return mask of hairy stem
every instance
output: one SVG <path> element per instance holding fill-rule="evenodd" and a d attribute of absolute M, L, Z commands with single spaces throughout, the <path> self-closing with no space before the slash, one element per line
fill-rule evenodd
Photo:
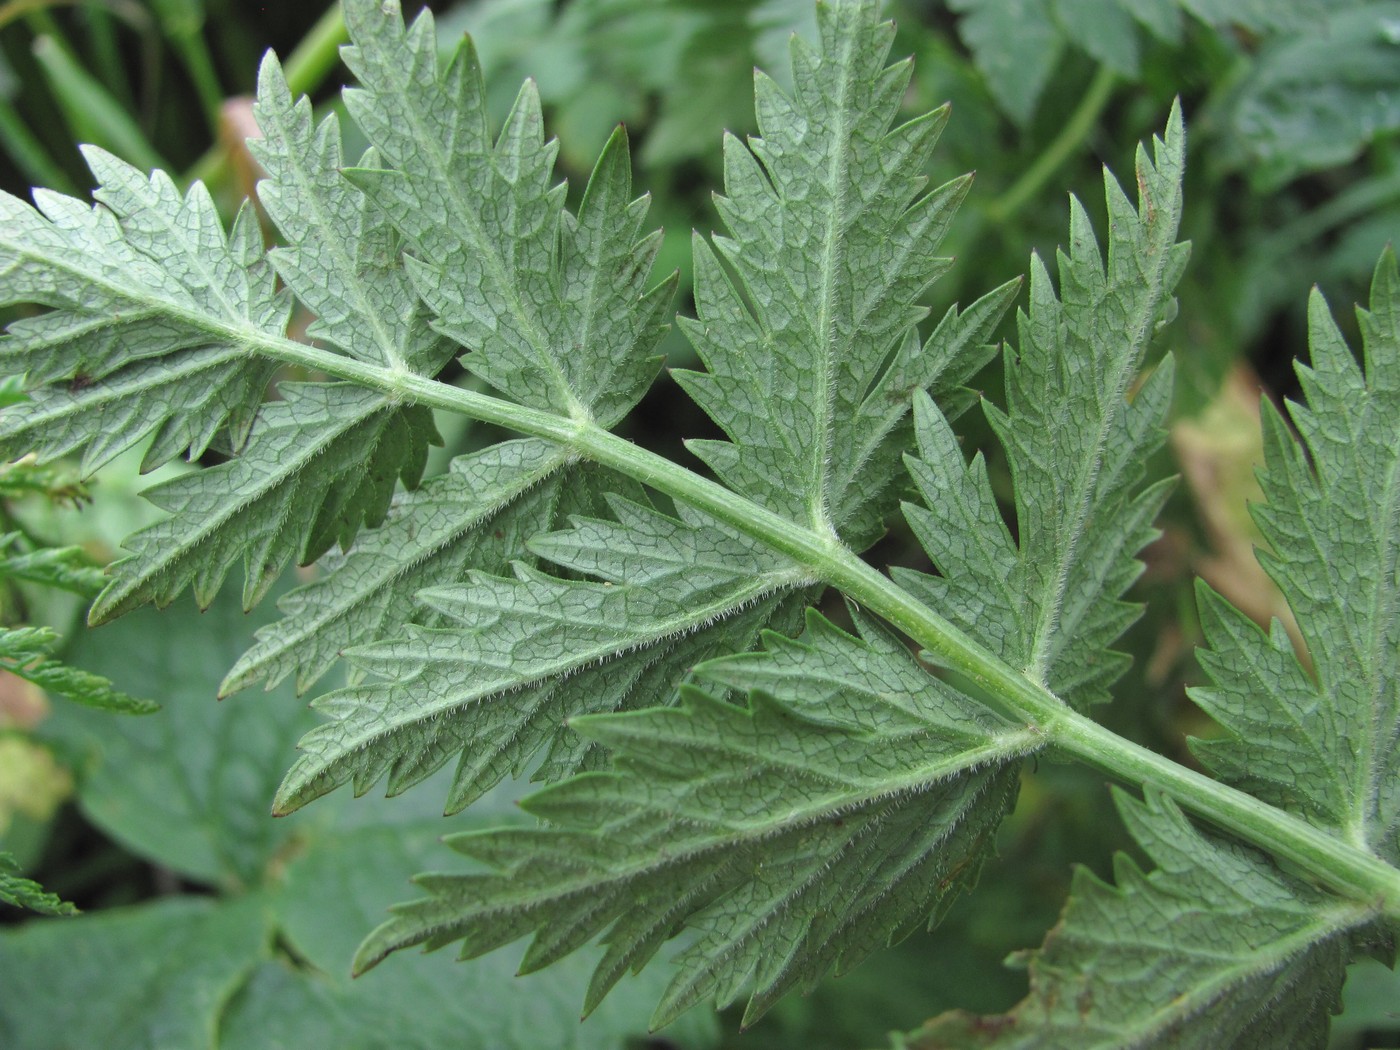
<path fill-rule="evenodd" d="M 390 396 L 451 411 L 564 445 L 580 457 L 599 463 L 710 514 L 790 558 L 873 613 L 882 617 L 933 655 L 936 662 L 973 680 L 1011 714 L 1052 746 L 1132 785 L 1156 787 L 1201 817 L 1309 873 L 1339 894 L 1369 904 L 1389 919 L 1400 919 L 1400 870 L 1290 814 L 1128 741 L 1072 710 L 1056 696 L 979 645 L 829 535 L 796 524 L 683 467 L 588 422 L 573 420 L 418 376 L 360 362 L 290 340 L 260 337 L 249 350 L 381 390 Z M 202 319 L 206 327 L 219 327 L 221 335 L 250 340 L 247 330 L 229 330 Z"/>

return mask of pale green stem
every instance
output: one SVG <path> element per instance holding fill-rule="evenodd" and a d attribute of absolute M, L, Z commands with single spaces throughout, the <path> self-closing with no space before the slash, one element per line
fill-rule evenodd
<path fill-rule="evenodd" d="M 227 327 L 191 313 L 189 320 L 266 356 L 301 365 L 381 391 L 394 398 L 440 408 L 560 443 L 579 456 L 609 467 L 711 515 L 784 554 L 868 610 L 881 616 L 933 655 L 939 664 L 966 676 L 1050 745 L 1132 785 L 1153 785 L 1210 822 L 1310 873 L 1337 893 L 1365 903 L 1392 920 L 1400 920 L 1400 871 L 1375 857 L 1245 793 L 1204 776 L 1106 730 L 982 647 L 831 537 L 792 522 L 718 484 L 588 422 L 513 404 L 501 399 L 343 357 L 318 348 L 269 336 L 252 341 L 246 329 Z"/>
<path fill-rule="evenodd" d="M 985 207 L 984 212 L 987 219 L 996 224 L 1003 224 L 1040 191 L 1047 181 L 1080 146 L 1097 124 L 1099 118 L 1110 99 L 1116 80 L 1116 74 L 1106 66 L 1100 66 L 1080 102 L 1051 143 L 1037 154 L 1036 159 L 1013 185 Z"/>
<path fill-rule="evenodd" d="M 338 61 L 340 46 L 349 40 L 340 4 L 335 2 L 308 32 L 284 63 L 284 74 L 293 98 L 314 92 Z M 227 144 L 217 142 L 183 175 L 186 185 L 198 181 L 213 185 L 221 180 L 227 167 L 229 158 Z"/>

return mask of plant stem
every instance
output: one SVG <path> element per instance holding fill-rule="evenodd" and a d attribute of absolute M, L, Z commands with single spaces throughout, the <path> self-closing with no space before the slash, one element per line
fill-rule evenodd
<path fill-rule="evenodd" d="M 993 224 L 1003 224 L 1039 192 L 1045 183 L 1073 153 L 1090 134 L 1111 97 L 1116 80 L 1115 72 L 1101 65 L 1074 111 L 1048 146 L 1043 150 L 1015 183 L 985 207 L 984 214 Z"/>
<path fill-rule="evenodd" d="M 1003 710 L 1043 736 L 1046 743 L 1128 783 L 1155 786 L 1208 821 L 1305 870 L 1338 893 L 1370 905 L 1390 919 L 1400 919 L 1400 870 L 1288 813 L 1128 741 L 1069 708 L 1058 697 L 975 642 L 833 538 L 790 521 L 720 485 L 587 421 L 521 406 L 479 392 L 464 390 L 410 373 L 393 371 L 289 340 L 262 335 L 250 349 L 385 392 L 392 397 L 460 413 L 523 433 L 559 442 L 579 456 L 608 467 L 705 512 L 786 555 L 820 579 L 892 624 L 929 652 L 940 665 L 964 675 L 997 700 Z M 224 337 L 249 342 L 248 331 L 217 325 Z M 206 317 L 197 322 L 214 327 Z"/>
<path fill-rule="evenodd" d="M 338 2 L 332 4 L 296 46 L 284 65 L 284 72 L 289 90 L 294 97 L 314 91 L 339 61 L 339 47 L 349 40 L 341 6 Z"/>

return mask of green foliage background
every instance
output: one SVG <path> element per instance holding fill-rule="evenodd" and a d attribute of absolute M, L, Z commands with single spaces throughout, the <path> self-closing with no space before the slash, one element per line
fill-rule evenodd
<path fill-rule="evenodd" d="M 7 690 L 0 705 L 0 842 L 23 872 L 85 910 L 79 918 L 31 919 L 6 908 L 0 939 L 0 1046 L 621 1046 L 639 1042 L 665 973 L 655 969 L 618 992 L 582 1027 L 575 1017 L 590 959 L 517 980 L 518 947 L 467 968 L 443 955 L 396 959 L 352 986 L 346 975 L 355 944 L 405 892 L 403 873 L 440 864 L 437 836 L 511 818 L 513 787 L 447 822 L 436 813 L 445 783 L 394 802 L 330 800 L 273 822 L 269 804 L 297 740 L 315 721 L 287 688 L 214 702 L 220 674 L 245 650 L 260 619 L 241 615 L 234 592 L 200 616 L 190 604 L 135 614 L 92 632 L 78 626 L 80 601 L 5 580 L 4 623 L 48 626 L 72 639 L 64 658 L 162 709 L 129 719 Z M 1189 589 L 1194 571 L 1253 594 L 1262 617 L 1278 603 L 1244 555 L 1255 533 L 1238 508 L 1254 496 L 1251 389 L 1277 397 L 1294 392 L 1290 361 L 1305 354 L 1307 288 L 1318 281 L 1340 319 L 1363 293 L 1377 254 L 1400 230 L 1400 2 L 1156 0 L 898 0 L 896 53 L 916 56 L 910 113 L 951 100 L 954 114 L 928 174 L 935 184 L 975 168 L 978 177 L 943 249 L 959 263 L 934 289 L 934 318 L 1021 273 L 1028 248 L 1049 256 L 1066 229 L 1066 190 L 1095 201 L 1101 164 L 1130 171 L 1132 145 L 1162 127 L 1173 97 L 1181 96 L 1192 130 L 1183 232 L 1195 248 L 1179 297 L 1186 324 L 1174 337 L 1180 381 L 1173 446 L 1148 466 L 1152 478 L 1184 473 L 1137 595 L 1150 609 L 1128 638 L 1135 662 L 1107 719 L 1116 730 L 1186 762 L 1185 734 L 1212 732 L 1183 690 L 1203 679 L 1191 650 L 1202 638 Z M 277 46 L 297 89 L 312 92 L 321 111 L 338 107 L 337 18 L 302 6 L 183 0 L 27 3 L 0 3 L 0 185 L 21 195 L 30 183 L 76 192 L 89 184 L 74 143 L 93 142 L 132 162 L 205 179 L 227 218 L 254 183 L 245 104 L 263 47 Z M 813 26 L 809 0 L 470 0 L 436 7 L 444 47 L 464 30 L 477 37 L 497 121 L 526 75 L 535 77 L 572 186 L 579 187 L 618 121 L 627 123 L 654 220 L 667 229 L 657 273 L 680 269 L 682 312 L 690 314 L 690 230 L 714 228 L 720 130 L 752 131 L 751 67 L 782 75 L 788 34 Z M 741 1038 L 737 1018 L 690 1013 L 659 1036 L 658 1047 L 874 1047 L 943 1010 L 1002 1011 L 1025 993 L 1025 973 L 1001 965 L 1007 953 L 1038 943 L 1057 917 L 1076 863 L 1107 877 L 1115 849 L 1133 851 L 1097 774 L 1046 762 L 1026 777 L 995 862 L 934 935 L 916 936 L 803 999 L 787 999 Z M 52 498 L 53 486 L 3 491 L 5 525 L 49 546 L 80 545 L 101 562 L 150 511 L 132 492 L 130 460 L 101 471 L 80 514 Z M 1400 983 L 1380 966 L 1353 967 L 1335 1047 L 1400 1045 Z M 627 436 L 664 452 L 708 425 L 665 379 L 626 424 Z M 494 435 L 444 426 L 445 448 L 431 451 L 427 472 Z M 896 533 L 882 542 L 881 561 L 916 565 L 913 538 Z M 671 367 L 694 364 L 688 344 L 673 331 L 664 345 Z M 993 485 L 1007 495 L 1007 464 L 991 463 Z M 977 383 L 988 392 L 1003 387 L 994 363 Z M 161 479 L 198 465 L 161 467 Z"/>

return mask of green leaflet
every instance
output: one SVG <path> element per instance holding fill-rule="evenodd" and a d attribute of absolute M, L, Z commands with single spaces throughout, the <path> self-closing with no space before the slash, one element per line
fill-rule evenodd
<path fill-rule="evenodd" d="M 601 577 L 603 582 L 563 581 L 518 564 L 513 580 L 474 572 L 469 585 L 421 591 L 418 597 L 446 628 L 417 628 L 350 652 L 355 667 L 374 676 L 362 685 L 332 692 L 315 703 L 332 720 L 308 734 L 299 745 L 303 753 L 279 791 L 276 808 L 286 812 L 348 781 L 362 795 L 387 773 L 389 794 L 398 794 L 460 755 L 447 809 L 457 811 L 505 776 L 522 773 L 537 750 L 550 747 L 540 776 L 556 777 L 577 771 L 591 750 L 571 734 L 564 722 L 574 716 L 647 705 L 666 699 L 695 663 L 717 653 L 747 648 L 759 628 L 781 612 L 784 595 L 806 581 L 785 559 L 687 509 L 678 520 L 639 505 L 613 499 L 616 521 L 577 519 L 573 530 L 539 537 L 531 546 L 559 566 Z"/>
<path fill-rule="evenodd" d="M 1267 636 L 1202 583 L 1199 588 L 1202 620 L 1210 648 L 1200 657 L 1214 684 L 1192 690 L 1192 697 L 1228 731 L 1223 739 L 1192 741 L 1193 751 L 1219 776 L 1278 806 L 1294 811 L 1393 864 L 1400 860 L 1400 573 L 1400 445 L 1395 425 L 1400 408 L 1400 277 L 1393 252 L 1387 251 L 1375 271 L 1369 310 L 1359 311 L 1364 343 L 1364 370 L 1357 363 L 1318 292 L 1310 300 L 1311 364 L 1297 369 L 1308 404 L 1289 404 L 1289 416 L 1301 437 L 1295 439 L 1279 411 L 1266 404 L 1264 417 L 1266 468 L 1259 477 L 1268 501 L 1253 511 L 1270 548 L 1258 557 L 1285 594 L 1307 644 L 1312 672 L 1301 664 L 1286 633 L 1276 621 Z"/>
<path fill-rule="evenodd" d="M 201 454 L 224 426 L 235 448 L 245 440 L 272 368 L 266 364 L 250 365 L 241 341 L 244 334 L 281 335 L 291 300 L 276 292 L 253 211 L 244 207 L 227 238 L 209 195 L 198 185 L 183 197 L 163 172 L 149 177 L 96 147 L 84 152 L 100 185 L 97 208 L 46 190 L 34 192 L 40 211 L 7 194 L 0 199 L 0 270 L 6 274 L 3 304 L 37 303 L 52 307 L 52 312 L 12 323 L 0 347 L 0 367 L 26 375 L 31 401 L 8 408 L 0 419 L 0 452 L 10 459 L 34 450 L 47 460 L 81 450 L 85 474 L 146 437 L 155 434 L 143 464 L 149 469 L 188 449 L 191 456 Z"/>
<path fill-rule="evenodd" d="M 595 972 L 585 1008 L 591 1009 L 627 969 L 640 969 L 683 923 L 697 933 L 676 959 L 676 972 L 652 1022 L 658 1027 L 703 1000 L 725 1004 L 750 991 L 749 1019 L 756 1017 L 788 990 L 809 988 L 827 969 L 846 970 L 877 947 L 929 923 L 958 889 L 974 880 L 999 821 L 1015 795 L 1017 758 L 1040 746 L 1036 735 L 985 713 L 926 674 L 899 643 L 867 623 L 863 639 L 847 635 L 810 611 L 806 631 L 796 642 L 769 633 L 768 652 L 713 661 L 698 668 L 704 679 L 752 691 L 750 708 L 732 706 L 696 688 L 685 688 L 682 707 L 576 719 L 575 729 L 614 751 L 613 771 L 580 776 L 545 790 L 524 802 L 547 826 L 454 836 L 449 845 L 494 869 L 483 874 L 419 876 L 430 897 L 404 906 L 362 946 L 357 968 L 368 968 L 396 947 L 464 941 L 463 956 L 475 956 L 533 932 L 522 969 L 539 969 L 600 935 L 609 949 Z"/>
<path fill-rule="evenodd" d="M 15 580 L 58 588 L 87 598 L 99 593 L 106 581 L 103 569 L 94 563 L 90 555 L 80 547 L 22 549 L 25 545 L 19 532 L 0 535 L 0 578 Z"/>
<path fill-rule="evenodd" d="M 904 1050 L 1118 1050 L 1125 1047 L 1254 1050 L 1325 1048 L 1328 1014 L 1337 1007 L 1347 963 L 1357 949 L 1386 953 L 1386 937 L 1374 928 L 1375 912 L 1366 904 L 1338 899 L 1283 871 L 1257 851 L 1196 831 L 1172 802 L 1152 792 L 1144 804 L 1118 792 L 1118 811 L 1159 869 L 1147 875 L 1124 856 L 1115 867 L 1116 886 L 1109 886 L 1081 868 L 1062 920 L 1030 958 L 1031 994 L 1009 1014 L 977 1018 L 959 1013 L 941 1016 L 903 1042 Z"/>
<path fill-rule="evenodd" d="M 288 247 L 273 249 L 268 256 L 279 274 L 316 317 L 307 334 L 333 344 L 343 352 L 391 368 L 433 375 L 450 352 L 448 343 L 429 327 L 424 309 L 405 274 L 395 232 L 389 222 L 343 174 L 340 127 L 334 113 L 313 128 L 309 99 L 293 100 L 275 55 L 269 53 L 260 71 L 254 114 L 265 137 L 250 141 L 250 148 L 268 175 L 258 186 L 259 201 L 288 242 Z M 374 168 L 379 161 L 372 150 L 359 163 Z"/>
<path fill-rule="evenodd" d="M 363 169 L 348 173 L 390 217 L 412 248 L 409 272 L 441 331 L 472 351 L 463 361 L 476 374 L 519 403 L 611 426 L 642 396 L 654 377 L 660 359 L 649 356 L 666 326 L 665 315 L 675 288 L 674 276 L 645 291 L 660 234 L 640 235 L 649 199 L 632 199 L 626 134 L 618 128 L 599 159 L 576 217 L 564 209 L 564 185 L 551 186 L 556 145 L 543 137 L 538 95 L 527 83 L 494 144 L 489 135 L 480 68 L 469 38 L 464 38 L 449 68 L 439 72 L 433 18 L 426 11 L 405 30 L 397 1 L 346 0 L 345 15 L 354 45 L 343 56 L 363 87 L 346 92 L 348 109 L 394 171 Z"/>
<path fill-rule="evenodd" d="M 1151 525 L 1169 487 L 1164 483 L 1141 488 L 1145 460 L 1162 443 L 1171 390 L 1171 362 L 1164 363 L 1130 396 L 1148 342 L 1162 318 L 1175 311 L 1171 292 L 1186 262 L 1190 245 L 1176 242 L 1185 138 L 1178 107 L 1151 158 L 1140 148 L 1137 160 L 1138 207 L 1134 209 L 1113 177 L 1105 171 L 1110 229 L 1107 263 L 1103 259 L 1083 206 L 1071 199 L 1070 251 L 1059 253 L 1060 298 L 1039 258 L 1031 258 L 1030 312 L 1018 315 L 1019 350 L 1006 350 L 1006 411 L 982 404 L 1010 464 L 1015 487 L 1017 542 L 1013 542 L 992 494 L 981 452 L 967 465 L 952 429 L 927 397 L 918 400 L 918 457 L 908 461 L 924 505 L 906 505 L 906 516 L 942 576 L 895 569 L 895 580 L 970 635 L 1080 709 L 1108 699 L 1107 687 L 1121 674 L 1128 658 L 1106 650 L 1137 616 L 1137 608 L 1117 600 L 1142 569 L 1134 556 L 1155 534 Z"/>
<path fill-rule="evenodd" d="M 416 485 L 430 444 L 439 441 L 429 411 L 419 406 L 394 408 L 382 394 L 344 383 L 321 385 L 281 385 L 282 400 L 266 404 L 259 413 L 257 426 L 241 454 L 214 468 L 191 472 L 144 491 L 146 498 L 172 515 L 124 540 L 130 555 L 112 566 L 113 580 L 91 608 L 90 619 L 95 625 L 148 602 L 164 607 L 190 586 L 201 606 L 209 606 L 232 564 L 242 557 L 245 567 L 244 606 L 250 608 L 262 599 L 292 558 L 307 565 L 335 543 L 347 544 L 363 522 L 373 527 L 384 518 L 397 481 Z"/>
<path fill-rule="evenodd" d="M 755 101 L 761 135 L 744 144 L 731 136 L 725 140 L 725 196 L 716 199 L 728 233 L 713 242 L 737 279 L 732 279 L 706 241 L 694 238 L 697 319 L 680 322 L 706 367 L 706 372 L 677 371 L 676 379 L 729 436 L 731 442 L 693 441 L 688 444 L 732 489 L 819 532 L 839 532 L 860 549 L 880 535 L 890 469 L 908 439 L 900 427 L 914 390 L 959 384 L 986 359 L 979 353 L 1016 286 L 1000 288 L 961 319 L 953 312 L 924 349 L 913 326 L 926 312 L 917 299 L 951 262 L 936 255 L 939 243 L 971 181 L 964 177 L 926 194 L 923 170 L 947 117 L 946 108 L 892 128 L 913 67 L 908 61 L 884 68 L 894 26 L 876 21 L 873 1 L 819 9 L 820 48 L 792 39 L 793 95 L 787 96 L 762 72 L 755 75 Z"/>

